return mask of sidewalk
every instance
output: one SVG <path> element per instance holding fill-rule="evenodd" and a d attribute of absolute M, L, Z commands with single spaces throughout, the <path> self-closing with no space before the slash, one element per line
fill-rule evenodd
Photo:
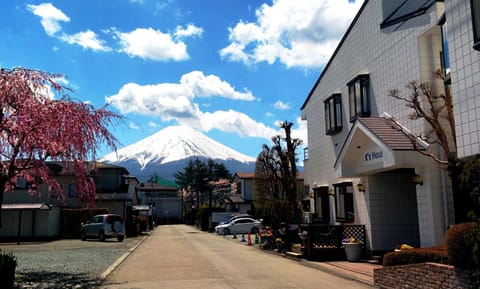
<path fill-rule="evenodd" d="M 312 261 L 301 258 L 278 253 L 273 250 L 263 250 L 259 249 L 260 251 L 268 253 L 276 254 L 283 257 L 298 261 L 300 264 L 349 280 L 354 280 L 374 287 L 374 277 L 373 273 L 374 269 L 383 267 L 381 264 L 372 263 L 367 260 L 361 260 L 360 262 L 338 261 Z M 239 236 L 237 239 L 225 238 L 243 244 L 245 244 Z"/>
<path fill-rule="evenodd" d="M 298 261 L 307 266 L 321 270 L 328 273 L 347 279 L 355 280 L 366 284 L 374 287 L 374 283 L 373 270 L 376 268 L 381 268 L 382 266 L 378 264 L 373 264 L 366 261 L 355 262 L 341 261 L 309 261 L 301 259 Z"/>

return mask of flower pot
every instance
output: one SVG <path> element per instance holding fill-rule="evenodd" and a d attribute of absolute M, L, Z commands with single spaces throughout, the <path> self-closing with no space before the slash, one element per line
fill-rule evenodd
<path fill-rule="evenodd" d="M 362 244 L 358 243 L 343 243 L 343 244 L 345 251 L 347 260 L 351 262 L 356 262 L 360 261 L 362 249 Z"/>

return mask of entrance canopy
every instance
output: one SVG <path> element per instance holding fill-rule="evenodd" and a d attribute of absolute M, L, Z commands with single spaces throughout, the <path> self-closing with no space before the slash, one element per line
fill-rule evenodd
<path fill-rule="evenodd" d="M 418 159 L 420 155 L 416 150 L 424 150 L 429 146 L 413 135 L 399 123 L 387 117 L 371 117 L 367 118 L 358 118 L 349 132 L 336 161 L 334 166 L 336 175 L 339 178 L 358 177 L 364 175 L 398 168 L 411 167 L 418 163 Z"/>

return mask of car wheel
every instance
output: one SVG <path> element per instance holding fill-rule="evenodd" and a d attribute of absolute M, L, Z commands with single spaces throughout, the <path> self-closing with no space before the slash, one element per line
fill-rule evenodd
<path fill-rule="evenodd" d="M 230 230 L 228 228 L 224 228 L 222 234 L 225 235 L 229 235 L 230 234 Z"/>
<path fill-rule="evenodd" d="M 99 233 L 99 240 L 103 242 L 106 240 L 106 237 L 104 232 L 102 231 L 100 232 Z"/>
<path fill-rule="evenodd" d="M 117 239 L 119 242 L 123 242 L 124 238 L 124 237 L 125 236 L 121 235 L 117 237 Z"/>
<path fill-rule="evenodd" d="M 254 227 L 250 230 L 251 234 L 257 234 L 259 231 L 258 227 Z"/>
<path fill-rule="evenodd" d="M 86 235 L 85 231 L 81 231 L 80 235 L 80 239 L 83 241 L 87 240 L 86 239 Z"/>

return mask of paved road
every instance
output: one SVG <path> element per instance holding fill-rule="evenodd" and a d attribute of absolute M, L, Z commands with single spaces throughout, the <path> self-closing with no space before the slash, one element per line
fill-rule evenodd
<path fill-rule="evenodd" d="M 344 289 L 359 288 L 372 288 L 364 284 L 334 276 L 312 268 L 304 266 L 295 261 L 261 250 L 254 246 L 247 246 L 237 240 L 199 231 L 192 227 L 181 225 L 159 226 L 119 267 L 109 275 L 103 284 L 102 289 L 130 289 L 187 288 L 194 289 L 199 288 L 220 289 L 267 288 L 284 289 L 288 288 L 319 289 L 340 288 Z"/>

